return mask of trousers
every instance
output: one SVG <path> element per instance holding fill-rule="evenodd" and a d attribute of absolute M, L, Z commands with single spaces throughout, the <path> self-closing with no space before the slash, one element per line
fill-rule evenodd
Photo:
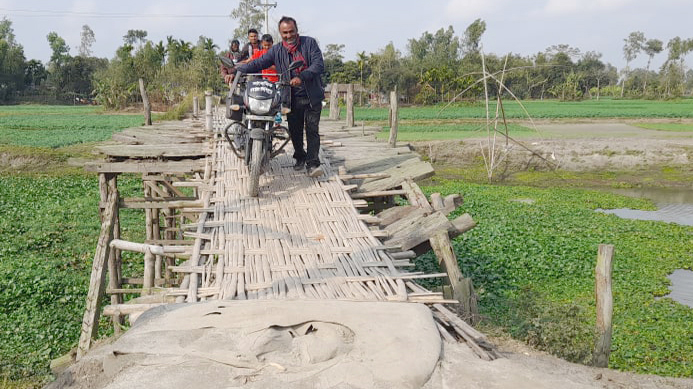
<path fill-rule="evenodd" d="M 288 126 L 294 151 L 293 158 L 299 161 L 305 161 L 307 167 L 315 167 L 320 166 L 319 155 L 320 142 L 319 127 L 322 105 L 315 107 L 311 107 L 308 97 L 297 97 L 292 99 L 291 111 L 287 116 Z M 306 139 L 307 149 L 304 149 L 304 129 Z"/>

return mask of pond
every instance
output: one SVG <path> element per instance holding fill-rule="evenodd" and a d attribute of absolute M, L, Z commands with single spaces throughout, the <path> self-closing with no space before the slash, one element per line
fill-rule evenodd
<path fill-rule="evenodd" d="M 631 219 L 660 221 L 674 223 L 689 226 L 693 226 L 693 189 L 657 188 L 645 188 L 641 189 L 608 189 L 609 192 L 620 194 L 632 197 L 639 197 L 651 199 L 659 208 L 655 211 L 647 211 L 628 209 L 597 210 L 609 214 L 613 214 L 622 218 Z"/>
<path fill-rule="evenodd" d="M 612 192 L 632 197 L 650 198 L 659 208 L 655 211 L 646 211 L 627 209 L 597 210 L 604 213 L 613 214 L 622 218 L 631 219 L 660 221 L 674 223 L 693 227 L 693 189 L 651 188 L 649 189 L 628 189 L 608 190 Z M 670 288 L 671 293 L 667 296 L 680 303 L 693 308 L 693 270 L 678 269 L 668 276 L 672 283 Z"/>

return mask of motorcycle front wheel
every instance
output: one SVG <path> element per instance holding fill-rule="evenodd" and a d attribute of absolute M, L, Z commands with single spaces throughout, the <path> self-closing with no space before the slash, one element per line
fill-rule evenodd
<path fill-rule="evenodd" d="M 259 180 L 262 170 L 262 164 L 264 157 L 264 140 L 260 139 L 252 139 L 252 148 L 249 169 L 249 195 L 252 197 L 257 197 L 259 190 Z"/>

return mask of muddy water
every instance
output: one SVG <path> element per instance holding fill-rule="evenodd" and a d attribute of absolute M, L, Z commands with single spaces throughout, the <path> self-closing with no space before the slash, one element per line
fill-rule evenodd
<path fill-rule="evenodd" d="M 629 209 L 622 209 L 600 210 L 600 212 L 617 215 L 622 218 L 631 219 L 661 221 L 675 223 L 688 226 L 693 226 L 693 189 L 651 188 L 647 189 L 617 189 L 608 191 L 632 197 L 650 198 L 659 208 L 655 211 L 645 211 Z"/>
<path fill-rule="evenodd" d="M 659 208 L 655 211 L 646 211 L 627 209 L 599 210 L 605 213 L 614 214 L 622 218 L 670 222 L 693 227 L 693 189 L 681 189 L 660 188 L 656 189 L 640 189 L 608 190 L 612 192 L 632 197 L 650 198 Z M 693 270 L 678 269 L 668 276 L 672 283 L 670 288 L 671 293 L 667 296 L 680 303 L 693 308 Z"/>
<path fill-rule="evenodd" d="M 693 308 L 693 271 L 678 269 L 667 277 L 672 281 L 672 286 L 670 287 L 671 293 L 667 296 L 680 303 Z"/>

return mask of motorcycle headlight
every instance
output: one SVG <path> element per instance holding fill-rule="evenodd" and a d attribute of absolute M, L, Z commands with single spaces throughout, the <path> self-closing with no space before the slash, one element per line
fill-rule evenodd
<path fill-rule="evenodd" d="M 255 114 L 261 115 L 269 113 L 272 105 L 272 99 L 267 99 L 261 100 L 259 99 L 249 98 L 249 107 L 251 112 Z"/>

